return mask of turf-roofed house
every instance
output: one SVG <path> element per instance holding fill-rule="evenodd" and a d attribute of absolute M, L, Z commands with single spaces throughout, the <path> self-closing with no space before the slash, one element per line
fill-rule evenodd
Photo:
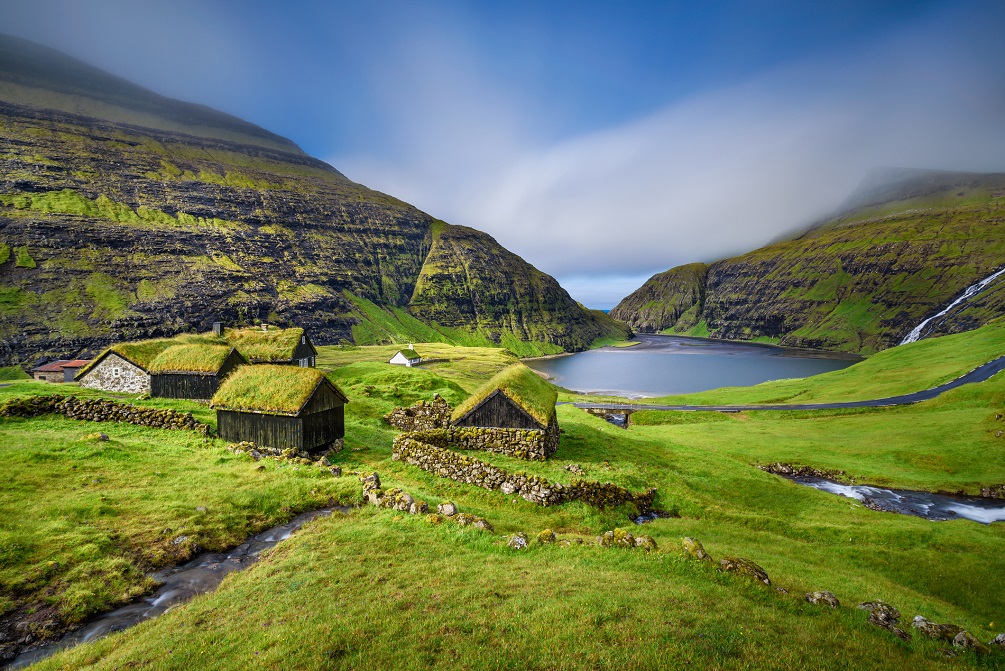
<path fill-rule="evenodd" d="M 522 363 L 516 363 L 501 371 L 456 408 L 451 415 L 451 426 L 459 428 L 474 428 L 504 430 L 519 432 L 539 445 L 545 457 L 549 457 L 557 451 L 559 440 L 559 429 L 555 409 L 557 394 L 555 388 Z"/>
<path fill-rule="evenodd" d="M 149 365 L 150 381 L 150 393 L 152 397 L 206 400 L 210 400 L 219 388 L 223 380 L 240 366 L 249 363 L 234 347 L 227 345 L 195 344 L 184 344 L 170 347 L 161 352 Z"/>
<path fill-rule="evenodd" d="M 307 451 L 329 446 L 340 447 L 345 432 L 344 407 L 348 400 L 344 393 L 320 371 L 310 368 L 264 364 L 240 367 L 224 381 L 212 400 L 211 406 L 217 411 L 218 433 L 223 439 L 238 442 L 246 441 L 269 447 Z"/>
<path fill-rule="evenodd" d="M 222 335 L 230 344 L 237 348 L 251 364 L 269 364 L 290 365 L 302 367 L 315 367 L 317 351 L 304 329 L 299 327 L 283 329 L 263 325 L 255 328 L 227 328 Z"/>
<path fill-rule="evenodd" d="M 155 339 L 151 340 L 115 344 L 105 350 L 89 364 L 79 370 L 75 378 L 82 387 L 120 393 L 149 393 L 151 389 L 149 368 L 153 360 L 169 347 L 180 343 L 172 339 Z"/>

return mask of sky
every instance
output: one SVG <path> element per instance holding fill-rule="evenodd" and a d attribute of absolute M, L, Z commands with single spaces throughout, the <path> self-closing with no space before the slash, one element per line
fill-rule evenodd
<path fill-rule="evenodd" d="M 485 231 L 558 281 L 588 307 L 609 309 L 653 274 L 679 264 L 720 259 L 759 247 L 834 213 L 874 166 L 1005 172 L 1005 1 L 921 1 L 845 0 L 837 2 L 774 1 L 643 2 L 409 1 L 388 2 L 172 0 L 0 0 L 1 31 L 41 42 L 165 95 L 209 105 L 288 137 L 353 180 L 402 199 L 439 218 Z"/>

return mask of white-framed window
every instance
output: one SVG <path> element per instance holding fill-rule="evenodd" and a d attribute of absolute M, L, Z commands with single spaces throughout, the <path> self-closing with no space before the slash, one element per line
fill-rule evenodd
<path fill-rule="evenodd" d="M 119 377 L 121 374 L 121 369 L 117 366 L 112 368 L 112 376 L 115 377 Z"/>

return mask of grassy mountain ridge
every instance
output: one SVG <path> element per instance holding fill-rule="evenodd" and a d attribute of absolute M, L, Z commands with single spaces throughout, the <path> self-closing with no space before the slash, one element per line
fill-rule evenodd
<path fill-rule="evenodd" d="M 943 173 L 928 171 L 907 174 L 901 181 L 863 188 L 849 200 L 851 208 L 792 239 L 710 264 L 705 282 L 696 277 L 683 286 L 666 287 L 667 274 L 656 275 L 610 313 L 639 330 L 664 331 L 742 340 L 765 337 L 784 344 L 871 353 L 895 345 L 919 322 L 940 310 L 972 284 L 991 274 L 1005 263 L 1005 174 Z M 951 333 L 973 328 L 1005 313 L 1005 296 L 1000 285 L 995 285 L 933 326 L 931 333 Z M 643 310 L 647 297 L 669 292 L 671 296 L 702 294 L 705 298 L 696 321 L 693 316 L 685 320 L 668 308 L 664 319 L 653 322 L 649 317 L 663 308 L 651 304 Z"/>
<path fill-rule="evenodd" d="M 167 98 L 45 46 L 13 36 L 0 34 L 0 99 L 17 103 L 99 118 L 111 121 L 261 146 L 296 153 L 303 153 L 295 143 L 236 117 L 203 106 Z"/>
<path fill-rule="evenodd" d="M 258 320 L 305 327 L 317 341 L 369 343 L 411 339 L 512 345 L 524 355 L 585 348 L 595 339 L 625 333 L 614 321 L 583 309 L 551 278 L 499 246 L 490 236 L 440 222 L 402 201 L 352 182 L 332 167 L 301 152 L 295 145 L 224 137 L 192 126 L 181 132 L 3 101 L 6 91 L 0 84 L 0 342 L 0 363 L 10 363 L 97 349 L 110 341 L 159 336 L 208 327 L 212 321 L 247 322 Z M 424 272 L 436 266 L 434 228 L 450 245 L 450 264 L 466 267 L 462 289 L 450 286 L 454 275 L 442 275 L 437 290 L 415 290 Z M 0 70 L 36 83 L 44 94 L 54 76 L 33 78 L 24 58 L 0 60 Z M 127 82 L 99 80 L 96 90 L 128 97 Z M 205 113 L 230 132 L 229 117 L 210 111 Z M 188 105 L 168 100 L 167 115 Z M 156 95 L 137 88 L 143 105 Z M 35 69 L 55 70 L 51 57 Z M 442 328 L 436 321 L 451 314 L 456 317 Z M 241 132 L 257 128 L 239 121 Z M 9 53 L 11 41 L 0 40 Z"/>

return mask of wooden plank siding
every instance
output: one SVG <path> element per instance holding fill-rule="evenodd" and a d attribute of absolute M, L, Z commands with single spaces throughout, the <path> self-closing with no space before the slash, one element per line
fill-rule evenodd
<path fill-rule="evenodd" d="M 464 427 L 488 427 L 544 430 L 546 428 L 518 405 L 497 389 L 476 407 L 455 422 L 453 426 Z"/>
<path fill-rule="evenodd" d="M 217 410 L 218 432 L 223 439 L 235 442 L 247 441 L 266 446 L 304 450 L 312 450 L 328 444 L 339 438 L 344 437 L 344 406 L 340 406 L 323 411 L 299 416 L 291 416 L 223 410 Z"/>
<path fill-rule="evenodd" d="M 210 400 L 216 392 L 224 379 L 239 366 L 247 363 L 245 359 L 233 348 L 218 371 L 214 374 L 191 372 L 165 373 L 154 373 L 150 375 L 151 397 L 205 400 Z"/>

